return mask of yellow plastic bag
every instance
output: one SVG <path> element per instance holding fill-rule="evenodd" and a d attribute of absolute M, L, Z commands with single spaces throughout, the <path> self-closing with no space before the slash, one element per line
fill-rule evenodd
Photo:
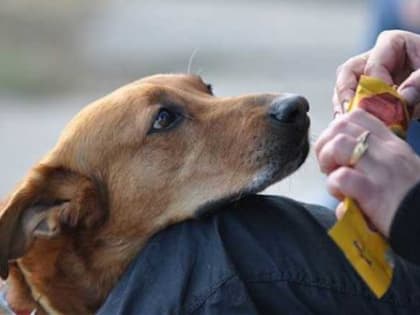
<path fill-rule="evenodd" d="M 346 197 L 343 204 L 345 211 L 344 216 L 330 229 L 328 233 L 345 255 L 349 261 L 374 294 L 379 298 L 383 296 L 391 285 L 393 273 L 393 254 L 388 244 L 382 235 L 370 228 L 356 202 L 350 198 Z M 366 110 L 380 119 L 395 132 L 399 136 L 405 138 L 409 117 L 406 104 L 397 92 L 395 88 L 388 85 L 381 80 L 365 76 L 361 76 L 355 95 L 349 106 L 349 111 L 359 108 Z"/>

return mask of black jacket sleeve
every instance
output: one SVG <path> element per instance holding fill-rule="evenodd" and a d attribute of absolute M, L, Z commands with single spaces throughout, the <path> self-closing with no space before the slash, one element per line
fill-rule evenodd
<path fill-rule="evenodd" d="M 335 222 L 333 213 L 323 208 L 302 204 L 286 198 L 270 196 L 252 195 L 223 206 L 217 211 L 169 227 L 153 236 L 135 259 L 116 285 L 97 315 L 291 315 L 321 314 L 326 315 L 351 315 L 358 314 L 405 315 L 420 314 L 420 269 L 396 256 L 392 287 L 380 301 L 372 295 L 325 231 Z"/>
<path fill-rule="evenodd" d="M 418 265 L 420 265 L 420 251 L 419 247 L 420 243 L 420 182 L 410 190 L 403 200 L 398 209 L 391 225 L 390 236 L 390 244 L 393 250 L 399 255 L 409 261 Z"/>

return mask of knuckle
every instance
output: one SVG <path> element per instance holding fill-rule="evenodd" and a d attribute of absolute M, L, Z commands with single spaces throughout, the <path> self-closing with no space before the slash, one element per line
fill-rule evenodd
<path fill-rule="evenodd" d="M 319 162 L 319 166 L 322 172 L 324 172 L 324 173 L 328 171 L 330 163 L 331 163 L 331 157 L 332 155 L 331 148 L 330 144 L 327 144 L 320 152 L 318 156 Z"/>
<path fill-rule="evenodd" d="M 324 158 L 319 161 L 319 168 L 322 173 L 327 175 L 329 174 L 328 169 L 329 171 L 329 164 L 325 162 Z"/>
<path fill-rule="evenodd" d="M 389 41 L 396 40 L 394 39 L 401 36 L 405 33 L 403 31 L 395 30 L 384 30 L 378 35 L 377 40 L 378 41 Z"/>
<path fill-rule="evenodd" d="M 336 68 L 336 73 L 337 77 L 346 72 L 352 72 L 357 64 L 364 58 L 360 55 L 351 57 L 348 59 L 343 63 Z"/>
<path fill-rule="evenodd" d="M 354 122 L 359 121 L 367 117 L 367 112 L 364 110 L 359 108 L 355 108 L 357 109 L 351 111 L 349 114 L 348 118 L 349 120 Z"/>
<path fill-rule="evenodd" d="M 420 69 L 417 70 L 413 72 L 412 72 L 407 80 L 407 81 L 411 81 L 410 83 L 416 86 L 420 85 Z M 420 88 L 419 86 L 418 88 Z"/>
<path fill-rule="evenodd" d="M 334 130 L 336 133 L 341 132 L 347 129 L 349 125 L 349 122 L 345 118 L 347 117 L 343 117 L 343 118 L 338 120 L 334 126 Z"/>
<path fill-rule="evenodd" d="M 321 158 L 322 146 L 323 145 L 319 143 L 321 142 L 317 142 L 316 144 L 315 142 L 314 149 L 315 155 L 318 160 L 322 159 Z"/>
<path fill-rule="evenodd" d="M 373 59 L 369 59 L 369 60 L 366 64 L 365 69 L 365 73 L 371 73 L 375 71 L 378 67 L 382 67 L 382 66 L 378 61 Z"/>
<path fill-rule="evenodd" d="M 337 183 L 338 185 L 342 185 L 348 182 L 352 179 L 352 171 L 344 166 L 336 171 L 334 175 L 334 179 Z"/>
<path fill-rule="evenodd" d="M 348 135 L 340 133 L 334 138 L 332 143 L 332 147 L 334 151 L 337 151 L 341 149 L 350 143 L 350 138 Z"/>
<path fill-rule="evenodd" d="M 383 30 L 385 31 L 381 31 L 377 37 L 377 41 L 389 40 L 388 39 L 391 35 L 392 37 L 393 32 L 392 30 Z"/>
<path fill-rule="evenodd" d="M 336 83 L 335 89 L 338 96 L 340 96 L 348 89 L 347 82 L 346 80 L 338 80 Z"/>
<path fill-rule="evenodd" d="M 364 58 L 360 55 L 356 55 L 358 56 L 354 56 L 350 58 L 349 58 L 345 64 L 345 67 L 348 68 L 353 69 L 355 63 L 356 64 L 358 63 Z"/>
<path fill-rule="evenodd" d="M 397 49 L 401 48 L 404 45 L 408 32 L 400 30 L 386 30 L 381 32 L 378 36 L 377 43 L 384 43 L 391 46 L 392 48 Z"/>

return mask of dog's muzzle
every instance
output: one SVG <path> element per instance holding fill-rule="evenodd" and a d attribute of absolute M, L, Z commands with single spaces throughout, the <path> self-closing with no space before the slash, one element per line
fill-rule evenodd
<path fill-rule="evenodd" d="M 270 105 L 268 112 L 272 122 L 277 125 L 288 125 L 293 124 L 298 125 L 305 125 L 308 120 L 307 113 L 309 110 L 309 104 L 307 100 L 303 97 L 298 95 L 288 95 L 286 96 L 278 97 L 274 99 Z"/>

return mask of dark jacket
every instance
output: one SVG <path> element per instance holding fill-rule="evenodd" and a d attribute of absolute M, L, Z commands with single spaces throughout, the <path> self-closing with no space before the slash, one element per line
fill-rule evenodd
<path fill-rule="evenodd" d="M 420 182 L 414 187 L 413 187 L 405 197 L 400 205 L 392 222 L 390 233 L 390 244 L 394 251 L 406 259 L 420 266 L 420 190 Z"/>
<path fill-rule="evenodd" d="M 262 196 L 250 196 L 217 212 L 173 226 L 155 235 L 134 261 L 112 292 L 98 314 L 127 315 L 135 314 L 152 315 L 177 314 L 201 315 L 290 314 L 383 314 L 420 314 L 420 269 L 397 258 L 392 289 L 380 300 L 374 297 L 327 235 L 325 229 L 334 223 L 334 214 L 326 209 L 301 204 L 286 198 Z"/>

